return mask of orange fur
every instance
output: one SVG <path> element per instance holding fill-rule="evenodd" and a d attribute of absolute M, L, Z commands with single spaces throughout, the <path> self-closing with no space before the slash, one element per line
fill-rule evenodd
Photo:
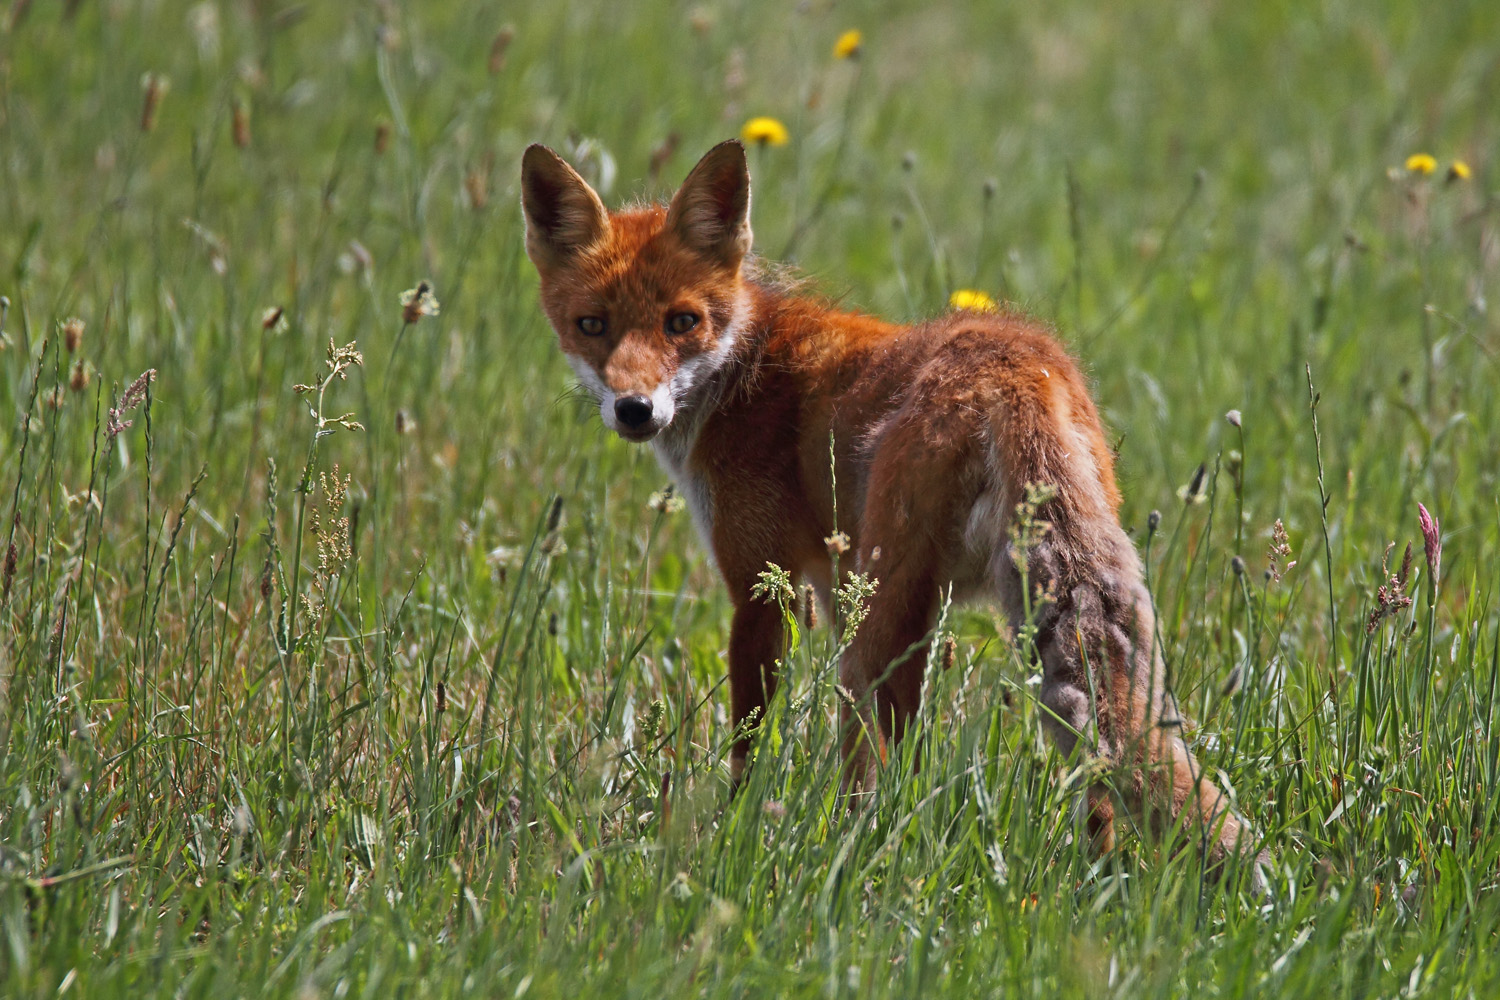
<path fill-rule="evenodd" d="M 1213 860 L 1250 850 L 1251 835 L 1180 739 L 1137 552 L 1119 525 L 1113 458 L 1084 378 L 1065 350 L 1037 322 L 1012 314 L 958 312 L 915 326 L 896 325 L 785 290 L 749 263 L 749 182 L 742 147 L 732 141 L 714 148 L 694 169 L 670 205 L 608 213 L 592 190 L 552 151 L 533 145 L 522 163 L 528 251 L 541 273 L 541 303 L 579 377 L 600 401 L 604 422 L 630 441 L 650 440 L 689 503 L 735 604 L 729 647 L 729 691 L 736 724 L 754 720 L 773 691 L 784 639 L 778 611 L 750 595 L 759 573 L 771 562 L 808 579 L 826 596 L 834 573 L 825 539 L 839 529 L 851 538 L 854 566 L 878 582 L 869 609 L 840 666 L 841 680 L 856 702 L 845 710 L 845 784 L 854 792 L 868 788 L 881 769 L 884 741 L 900 739 L 919 705 L 928 642 L 943 592 L 995 597 L 1018 624 L 1028 603 L 1011 545 L 1012 518 L 1030 483 L 1054 489 L 1038 516 L 1052 525 L 1026 559 L 1049 730 L 1066 754 L 1081 742 L 1113 770 L 1111 789 L 1129 811 L 1157 828 L 1180 819 L 1202 832 Z M 1113 844 L 1114 805 L 1102 782 L 1088 793 L 1091 832 L 1100 850 Z M 751 747 L 748 736 L 733 748 L 733 772 L 737 779 Z"/>

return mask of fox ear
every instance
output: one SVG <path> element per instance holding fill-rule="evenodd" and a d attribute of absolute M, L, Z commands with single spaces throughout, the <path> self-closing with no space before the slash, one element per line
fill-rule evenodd
<path fill-rule="evenodd" d="M 522 201 L 526 224 L 526 249 L 531 260 L 539 266 L 558 264 L 592 245 L 606 234 L 608 227 L 608 214 L 599 197 L 577 172 L 552 150 L 540 144 L 532 144 L 525 151 L 522 162 Z"/>
<path fill-rule="evenodd" d="M 715 261 L 733 267 L 737 267 L 751 248 L 752 233 L 749 221 L 750 186 L 744 146 L 737 140 L 728 140 L 712 148 L 692 170 L 671 202 L 666 223 L 688 246 Z"/>

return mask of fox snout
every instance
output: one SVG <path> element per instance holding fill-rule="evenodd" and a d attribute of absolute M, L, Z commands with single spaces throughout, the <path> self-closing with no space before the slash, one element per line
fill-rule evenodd
<path fill-rule="evenodd" d="M 635 392 L 612 394 L 612 401 L 601 400 L 601 413 L 607 426 L 627 441 L 640 442 L 649 440 L 669 425 L 675 413 L 675 405 L 667 384 L 664 383 L 651 393 Z"/>
<path fill-rule="evenodd" d="M 633 394 L 616 398 L 614 407 L 615 415 L 620 424 L 633 431 L 644 428 L 652 420 L 654 407 L 649 396 Z"/>
<path fill-rule="evenodd" d="M 615 387 L 609 384 L 617 380 L 607 378 L 582 359 L 569 354 L 569 360 L 582 386 L 598 400 L 601 419 L 608 428 L 627 441 L 642 442 L 650 440 L 670 424 L 676 411 L 670 380 L 664 379 L 654 386 L 645 385 L 642 379 L 631 379 L 628 384 Z"/>

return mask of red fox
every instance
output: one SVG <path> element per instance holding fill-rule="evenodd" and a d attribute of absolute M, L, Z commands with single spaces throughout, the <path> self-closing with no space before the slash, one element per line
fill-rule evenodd
<path fill-rule="evenodd" d="M 743 146 L 733 139 L 715 147 L 695 166 L 669 204 L 609 212 L 589 184 L 549 148 L 533 144 L 524 153 L 522 183 L 527 252 L 539 272 L 541 303 L 582 385 L 598 400 L 603 424 L 629 442 L 650 442 L 691 511 L 733 599 L 727 669 L 733 720 L 748 729 L 774 690 L 785 637 L 779 609 L 751 595 L 768 562 L 810 581 L 824 598 L 835 583 L 828 539 L 840 529 L 875 588 L 842 660 L 844 785 L 853 793 L 870 790 L 881 768 L 881 740 L 899 741 L 919 707 L 929 640 L 943 593 L 997 598 L 1014 624 L 1031 620 L 1043 674 L 1040 698 L 1050 733 L 1063 754 L 1097 755 L 1109 775 L 1087 791 L 1088 828 L 1098 851 L 1113 846 L 1115 797 L 1137 818 L 1159 830 L 1178 822 L 1203 843 L 1211 864 L 1253 853 L 1253 834 L 1185 746 L 1155 635 L 1155 618 L 1138 554 L 1119 522 L 1114 460 L 1084 378 L 1072 358 L 1038 323 L 1017 315 L 963 310 L 910 327 L 843 310 L 767 276 L 751 255 L 749 175 Z M 1012 531 L 1015 511 L 1030 495 L 1049 528 L 1024 556 L 1031 594 L 1024 593 Z M 746 734 L 731 749 L 731 775 L 738 782 L 752 743 Z"/>

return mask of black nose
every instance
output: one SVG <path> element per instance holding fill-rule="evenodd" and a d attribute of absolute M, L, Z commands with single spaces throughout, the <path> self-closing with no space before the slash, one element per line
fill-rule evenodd
<path fill-rule="evenodd" d="M 651 419 L 653 411 L 651 400 L 646 396 L 637 394 L 618 398 L 615 403 L 615 413 L 620 423 L 630 428 L 638 428 L 645 424 Z"/>

